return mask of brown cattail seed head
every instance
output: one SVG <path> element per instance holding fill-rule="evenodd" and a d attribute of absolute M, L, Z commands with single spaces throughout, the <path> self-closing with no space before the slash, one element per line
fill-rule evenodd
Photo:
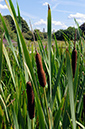
<path fill-rule="evenodd" d="M 35 116 L 35 107 L 34 109 L 35 105 L 34 100 L 34 95 L 31 83 L 29 80 L 27 83 L 27 94 L 28 106 L 28 110 L 30 119 L 33 119 Z"/>
<path fill-rule="evenodd" d="M 36 55 L 36 59 L 37 69 L 39 70 L 43 69 L 41 58 L 40 54 L 37 52 Z"/>
<path fill-rule="evenodd" d="M 75 46 L 72 52 L 72 65 L 73 75 L 73 79 L 75 74 L 76 69 L 77 59 L 77 50 L 75 48 Z"/>
<path fill-rule="evenodd" d="M 45 87 L 46 83 L 46 79 L 45 72 L 44 72 L 41 58 L 40 54 L 37 52 L 36 54 L 36 58 L 37 70 L 39 82 L 42 87 Z"/>
<path fill-rule="evenodd" d="M 43 70 L 38 71 L 40 70 L 36 71 L 38 72 L 38 78 L 41 86 L 44 87 L 45 87 L 46 83 L 46 78 L 44 70 L 42 69 Z"/>

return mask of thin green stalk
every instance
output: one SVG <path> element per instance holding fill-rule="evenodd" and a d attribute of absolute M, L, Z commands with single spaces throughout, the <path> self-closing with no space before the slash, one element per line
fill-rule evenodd
<path fill-rule="evenodd" d="M 49 4 L 48 6 L 48 19 L 47 17 L 48 22 L 47 20 L 48 26 L 47 25 L 48 29 L 48 53 L 49 67 L 49 86 L 50 100 L 50 104 L 53 104 L 51 103 L 52 101 L 52 93 L 51 80 L 51 10 Z"/>
<path fill-rule="evenodd" d="M 47 101 L 45 89 L 45 86 L 44 88 L 44 95 L 46 107 L 47 113 L 49 124 L 49 129 L 51 129 L 51 124 L 49 111 Z"/>
<path fill-rule="evenodd" d="M 34 129 L 33 120 L 32 118 L 31 123 L 31 129 Z"/>

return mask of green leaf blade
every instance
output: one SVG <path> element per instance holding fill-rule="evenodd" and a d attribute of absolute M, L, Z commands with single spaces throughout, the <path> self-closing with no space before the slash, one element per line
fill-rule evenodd
<path fill-rule="evenodd" d="M 67 73 L 68 81 L 69 93 L 70 105 L 71 115 L 73 124 L 73 128 L 76 129 L 76 125 L 75 112 L 74 98 L 73 86 L 72 73 L 72 71 L 70 59 L 70 55 L 68 51 L 69 50 L 66 51 L 67 57 L 66 55 L 67 59 Z"/>

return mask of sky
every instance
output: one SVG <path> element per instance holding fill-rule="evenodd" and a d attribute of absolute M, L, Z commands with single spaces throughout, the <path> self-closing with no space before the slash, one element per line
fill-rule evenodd
<path fill-rule="evenodd" d="M 48 4 L 50 5 L 52 18 L 52 30 L 56 31 L 60 29 L 66 29 L 70 26 L 75 27 L 77 27 L 75 22 L 74 19 L 75 18 L 79 24 L 80 25 L 85 22 L 85 0 L 12 0 L 13 3 L 16 11 L 17 13 L 17 6 L 16 2 L 18 2 L 19 7 L 21 16 L 24 20 L 26 20 L 27 23 L 30 28 L 29 20 L 30 20 L 32 25 L 33 29 L 40 29 L 41 33 L 43 30 L 44 27 L 46 32 L 47 30 L 47 18 L 48 8 Z M 6 5 L 4 0 L 0 0 L 0 13 L 3 15 L 10 15 L 10 13 Z M 31 31 L 31 28 L 30 29 Z"/>

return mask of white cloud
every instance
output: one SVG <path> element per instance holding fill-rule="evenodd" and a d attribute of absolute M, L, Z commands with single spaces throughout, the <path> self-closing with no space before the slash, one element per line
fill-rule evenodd
<path fill-rule="evenodd" d="M 67 26 L 63 23 L 62 26 L 63 29 L 67 29 L 69 27 Z"/>
<path fill-rule="evenodd" d="M 44 7 L 46 5 L 47 7 L 48 3 L 49 2 L 47 2 L 43 3 Z"/>
<path fill-rule="evenodd" d="M 4 5 L 0 4 L 0 9 L 8 9 L 6 5 Z"/>
<path fill-rule="evenodd" d="M 46 25 L 48 23 L 42 19 L 40 19 L 40 21 L 34 23 L 34 25 Z"/>
<path fill-rule="evenodd" d="M 65 24 L 60 21 L 56 21 L 52 20 L 52 25 L 56 27 L 56 26 L 60 26 L 64 29 L 68 28 L 67 27 Z M 46 21 L 42 19 L 38 20 L 40 21 L 34 23 L 35 26 L 38 26 L 47 25 L 47 21 Z"/>
<path fill-rule="evenodd" d="M 67 17 L 70 18 L 75 18 L 76 20 L 79 24 L 79 25 L 84 23 L 85 21 L 85 14 L 77 13 L 75 14 L 71 14 Z"/>
<path fill-rule="evenodd" d="M 52 21 L 52 24 L 55 26 L 60 26 L 64 29 L 68 28 L 67 27 L 65 24 L 59 21 Z"/>
<path fill-rule="evenodd" d="M 71 14 L 67 17 L 70 18 L 76 18 L 80 19 L 81 18 L 85 19 L 85 14 L 77 13 L 75 14 Z"/>
<path fill-rule="evenodd" d="M 84 23 L 85 23 L 85 19 L 76 19 L 76 20 L 79 24 L 80 25 Z"/>
<path fill-rule="evenodd" d="M 3 0 L 0 0 L 1 3 Z"/>
<path fill-rule="evenodd" d="M 52 24 L 55 25 L 61 25 L 63 24 L 59 21 L 52 21 Z"/>

